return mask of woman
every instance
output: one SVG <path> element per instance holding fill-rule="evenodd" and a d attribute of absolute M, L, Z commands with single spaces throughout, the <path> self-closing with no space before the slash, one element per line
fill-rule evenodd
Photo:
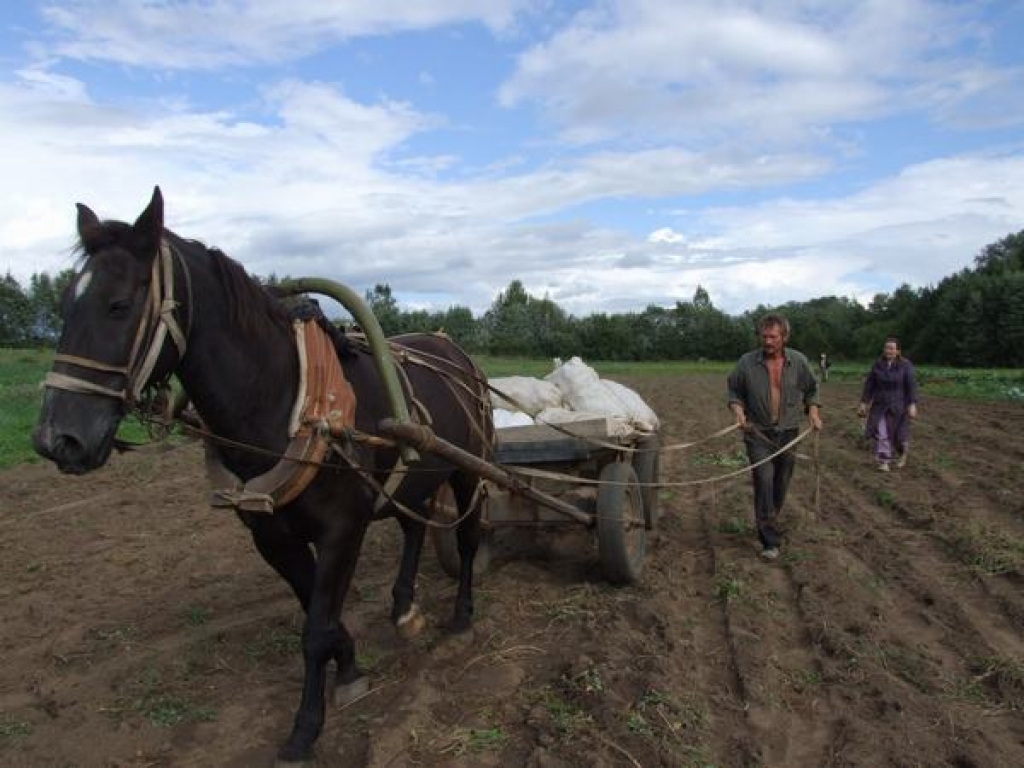
<path fill-rule="evenodd" d="M 910 420 L 917 417 L 918 390 L 914 368 L 911 362 L 902 356 L 899 340 L 890 336 L 885 342 L 882 356 L 875 362 L 865 381 L 857 415 L 868 416 L 865 432 L 867 436 L 875 441 L 875 457 L 878 462 L 878 469 L 885 472 L 890 471 L 890 462 L 895 458 L 897 467 L 902 467 L 906 464 L 910 433 Z"/>

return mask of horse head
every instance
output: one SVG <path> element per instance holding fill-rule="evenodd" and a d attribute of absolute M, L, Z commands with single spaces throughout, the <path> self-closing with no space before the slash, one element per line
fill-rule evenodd
<path fill-rule="evenodd" d="M 102 466 L 109 458 L 119 422 L 132 407 L 144 387 L 167 376 L 177 359 L 170 344 L 164 344 L 169 314 L 173 314 L 173 296 L 168 296 L 167 274 L 173 286 L 173 266 L 167 253 L 161 257 L 163 234 L 163 199 L 157 186 L 148 206 L 132 225 L 114 221 L 101 222 L 90 208 L 78 203 L 77 226 L 84 265 L 67 288 L 62 301 L 63 327 L 52 369 L 44 381 L 45 393 L 32 444 L 39 454 L 55 462 L 62 473 L 81 474 Z M 183 336 L 172 318 L 171 334 L 177 344 Z"/>

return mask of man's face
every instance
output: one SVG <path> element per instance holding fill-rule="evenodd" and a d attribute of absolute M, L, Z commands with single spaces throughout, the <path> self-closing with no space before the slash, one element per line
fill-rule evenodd
<path fill-rule="evenodd" d="M 778 354 L 782 351 L 785 342 L 785 338 L 781 327 L 777 325 L 768 325 L 761 330 L 761 337 L 763 350 L 765 355 L 770 357 Z"/>

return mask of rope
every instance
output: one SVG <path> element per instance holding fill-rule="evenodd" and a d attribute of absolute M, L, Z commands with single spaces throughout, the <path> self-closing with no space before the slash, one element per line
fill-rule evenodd
<path fill-rule="evenodd" d="M 785 452 L 803 440 L 814 428 L 808 427 L 794 439 L 770 455 L 755 463 L 722 475 L 697 480 L 661 483 L 637 483 L 638 487 L 657 488 L 666 488 L 687 487 L 713 483 L 731 478 L 745 473 L 772 460 L 777 456 Z M 583 485 L 590 485 L 613 484 L 603 481 L 529 467 L 522 467 L 514 465 L 502 465 L 510 474 L 554 480 Z"/>
<path fill-rule="evenodd" d="M 819 450 L 819 442 L 820 432 L 815 430 L 813 452 L 813 457 L 815 472 L 814 505 L 814 512 L 815 520 L 820 519 L 820 502 L 821 480 L 821 468 Z"/>
<path fill-rule="evenodd" d="M 712 483 L 737 476 L 764 464 L 802 441 L 812 429 L 808 428 L 780 449 L 756 463 L 722 475 L 697 480 L 661 483 L 636 483 L 640 488 L 663 488 L 686 487 Z M 217 435 L 204 428 L 195 426 L 179 418 L 178 423 L 189 434 L 224 445 L 256 454 L 279 459 L 283 457 L 283 453 Z M 514 464 L 499 464 L 504 469 L 514 475 L 547 479 L 582 485 L 620 484 L 572 475 Z M 377 447 L 397 447 L 397 443 L 390 439 L 351 429 L 344 439 L 354 442 L 360 442 Z M 354 465 L 346 458 L 346 463 L 309 460 L 293 458 L 295 464 L 314 465 L 324 469 L 353 469 L 361 473 L 368 471 Z M 679 444 L 679 447 L 689 447 L 730 433 L 738 427 L 734 424 L 700 440 L 685 444 Z M 444 468 L 430 469 L 405 467 L 400 472 L 408 474 L 449 471 Z M 817 457 L 817 438 L 815 453 Z"/>
<path fill-rule="evenodd" d="M 372 473 L 358 465 L 354 460 L 345 453 L 341 453 L 349 468 L 361 476 L 364 481 L 375 491 L 386 499 L 398 512 L 428 527 L 443 529 L 450 529 L 455 528 L 476 511 L 483 483 L 478 482 L 466 511 L 450 522 L 444 523 L 423 517 L 398 500 L 381 484 L 373 477 Z"/>
<path fill-rule="evenodd" d="M 338 441 L 331 441 L 332 450 L 344 461 L 340 462 L 320 461 L 295 457 L 288 460 L 295 464 L 315 467 L 334 471 L 351 470 L 357 473 L 375 491 L 386 498 L 399 512 L 427 526 L 439 528 L 454 528 L 476 510 L 482 485 L 478 484 L 470 503 L 465 512 L 450 523 L 441 523 L 423 517 L 400 502 L 379 483 L 370 471 L 360 466 L 345 451 L 338 448 Z M 202 427 L 197 427 L 179 419 L 178 423 L 184 431 L 194 436 L 223 445 L 247 451 L 254 454 L 280 459 L 285 456 L 281 452 L 264 448 L 217 435 Z M 353 430 L 343 439 L 353 442 L 361 442 L 378 447 L 397 447 L 395 441 Z M 392 473 L 409 474 L 446 472 L 450 470 L 442 466 L 434 469 L 401 467 L 403 468 L 388 470 Z M 162 423 L 157 419 L 151 419 L 157 423 Z"/>

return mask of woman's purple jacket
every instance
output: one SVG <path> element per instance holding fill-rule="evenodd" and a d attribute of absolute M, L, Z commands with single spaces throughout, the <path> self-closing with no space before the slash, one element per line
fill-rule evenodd
<path fill-rule="evenodd" d="M 918 401 L 918 390 L 914 366 L 909 360 L 901 357 L 894 359 L 890 365 L 883 356 L 876 361 L 865 379 L 861 402 L 870 403 L 870 408 L 865 429 L 868 437 L 873 439 L 877 438 L 879 421 L 887 414 L 890 433 L 898 446 L 904 446 L 909 440 L 910 425 L 906 407 Z"/>

